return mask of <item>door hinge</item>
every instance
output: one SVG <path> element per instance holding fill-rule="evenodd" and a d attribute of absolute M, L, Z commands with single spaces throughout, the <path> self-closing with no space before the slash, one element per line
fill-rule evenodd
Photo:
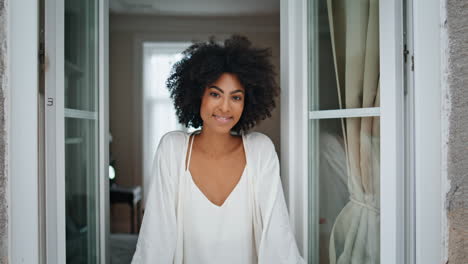
<path fill-rule="evenodd" d="M 407 63 L 408 59 L 408 55 L 410 55 L 410 51 L 408 50 L 406 45 L 404 45 L 404 49 L 403 53 L 404 59 L 404 63 Z M 414 71 L 414 55 L 411 55 L 411 68 L 410 66 L 411 71 Z"/>
<path fill-rule="evenodd" d="M 46 63 L 45 48 L 44 33 L 44 29 L 42 29 L 41 28 L 39 37 L 38 54 L 38 64 L 39 62 L 38 68 L 39 66 L 40 82 L 38 87 L 39 89 L 39 93 L 41 94 L 45 94 L 45 85 L 44 81 L 45 79 Z"/>
<path fill-rule="evenodd" d="M 408 62 L 407 61 L 407 57 L 409 53 L 409 50 L 408 50 L 406 45 L 404 45 L 404 49 L 403 53 L 404 59 L 404 63 Z"/>
<path fill-rule="evenodd" d="M 45 46 L 43 42 L 42 41 L 39 45 L 39 53 L 38 51 L 39 59 L 39 64 L 40 66 L 42 71 L 46 70 L 45 69 Z"/>
<path fill-rule="evenodd" d="M 41 28 L 39 34 L 40 32 L 39 39 L 39 45 L 38 56 L 40 69 L 44 72 L 45 70 L 45 37 L 44 33 L 45 33 L 43 28 Z"/>

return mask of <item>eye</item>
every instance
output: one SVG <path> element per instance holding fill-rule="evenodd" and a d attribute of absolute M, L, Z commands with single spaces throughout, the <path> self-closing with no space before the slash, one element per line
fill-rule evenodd
<path fill-rule="evenodd" d="M 240 96 L 233 96 L 232 98 L 236 101 L 241 101 L 242 99 L 242 97 Z"/>
<path fill-rule="evenodd" d="M 219 97 L 219 94 L 215 92 L 210 92 L 209 95 L 215 97 L 215 98 Z"/>

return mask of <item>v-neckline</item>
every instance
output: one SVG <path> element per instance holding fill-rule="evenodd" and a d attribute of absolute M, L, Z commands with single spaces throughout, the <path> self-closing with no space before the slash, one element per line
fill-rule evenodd
<path fill-rule="evenodd" d="M 224 206 L 233 194 L 240 184 L 242 180 L 245 176 L 243 175 L 246 173 L 248 161 L 247 163 L 247 151 L 245 145 L 245 138 L 243 132 L 241 135 L 242 143 L 244 150 L 245 161 L 246 161 L 244 168 L 242 172 L 241 176 L 236 184 L 225 199 L 221 205 L 218 205 L 211 201 L 199 187 L 195 182 L 192 175 L 190 171 L 190 166 L 192 150 L 193 146 L 193 142 L 195 138 L 192 139 L 192 142 L 190 142 L 190 138 L 191 136 L 195 137 L 195 133 L 200 131 L 200 129 L 189 134 L 188 139 L 189 155 L 185 171 L 189 176 L 191 181 L 198 191 L 204 198 L 206 200 L 213 206 L 220 209 L 226 207 Z"/>
<path fill-rule="evenodd" d="M 239 186 L 243 180 L 246 171 L 247 163 L 243 171 L 241 176 L 236 184 L 225 199 L 221 205 L 218 205 L 211 201 L 195 182 L 190 171 L 191 170 L 187 170 L 188 176 L 190 180 L 193 185 L 205 200 L 211 205 L 218 209 L 220 209 L 224 208 L 227 203 L 231 198 L 229 197 L 233 196 L 237 189 L 240 188 Z"/>

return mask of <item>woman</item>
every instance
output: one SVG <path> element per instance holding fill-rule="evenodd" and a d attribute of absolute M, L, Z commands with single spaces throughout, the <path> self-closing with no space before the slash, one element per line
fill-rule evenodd
<path fill-rule="evenodd" d="M 279 174 L 279 162 L 273 143 L 266 135 L 256 132 L 247 133 L 256 123 L 270 116 L 275 104 L 274 100 L 279 91 L 272 65 L 269 60 L 271 55 L 269 49 L 255 49 L 245 37 L 233 36 L 221 46 L 212 39 L 207 43 L 194 44 L 183 53 L 183 59 L 174 65 L 172 73 L 167 82 L 179 121 L 184 125 L 202 129 L 189 134 L 181 131 L 168 132 L 161 140 L 155 156 L 152 179 L 137 247 L 132 263 L 137 264 L 157 263 L 196 264 L 247 264 L 304 263 L 299 254 L 290 225 Z"/>

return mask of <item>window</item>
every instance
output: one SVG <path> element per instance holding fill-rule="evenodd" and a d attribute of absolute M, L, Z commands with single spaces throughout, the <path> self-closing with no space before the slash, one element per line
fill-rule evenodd
<path fill-rule="evenodd" d="M 173 64 L 182 58 L 181 52 L 189 45 L 184 43 L 163 43 L 145 42 L 143 45 L 143 96 L 142 100 L 143 106 L 143 163 L 144 171 L 143 186 L 149 186 L 149 181 L 153 160 L 159 141 L 164 134 L 170 131 L 177 130 L 184 130 L 185 128 L 178 123 L 174 108 L 166 85 L 166 81 L 172 68 Z M 145 200 L 147 196 L 147 191 L 145 188 L 144 193 Z"/>

